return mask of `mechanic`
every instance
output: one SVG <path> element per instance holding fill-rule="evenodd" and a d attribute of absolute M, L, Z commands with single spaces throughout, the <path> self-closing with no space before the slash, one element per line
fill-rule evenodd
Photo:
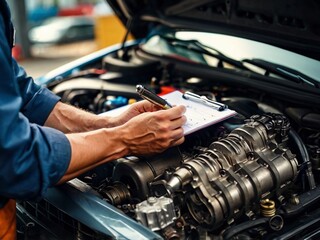
<path fill-rule="evenodd" d="M 161 110 L 145 100 L 131 105 L 127 111 L 116 117 L 108 117 L 92 114 L 60 102 L 58 97 L 45 88 L 38 86 L 33 81 L 12 57 L 11 52 L 14 40 L 10 13 L 6 0 L 0 0 L 0 120 L 1 124 L 0 135 L 0 240 L 15 239 L 16 235 L 15 224 L 15 200 L 39 200 L 48 188 L 72 179 L 82 173 L 99 165 L 126 155 L 140 155 L 160 152 L 169 147 L 181 144 L 184 140 L 182 125 L 187 121 L 184 115 L 185 107 L 177 106 L 167 110 Z"/>

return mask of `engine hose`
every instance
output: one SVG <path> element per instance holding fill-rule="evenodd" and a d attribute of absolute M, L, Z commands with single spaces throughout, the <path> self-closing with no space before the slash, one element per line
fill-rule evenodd
<path fill-rule="evenodd" d="M 315 206 L 319 204 L 320 198 L 320 187 L 316 187 L 316 188 L 309 191 L 305 192 L 300 195 L 299 196 L 299 204 L 288 204 L 281 207 L 278 212 L 280 214 L 285 218 L 291 218 L 295 216 L 296 216 L 304 211 L 308 208 L 312 208 L 312 206 Z"/>
<path fill-rule="evenodd" d="M 304 166 L 304 170 L 307 177 L 310 189 L 314 189 L 316 186 L 313 173 L 312 174 L 312 169 L 308 151 L 307 150 L 305 145 L 300 137 L 296 131 L 292 129 L 290 129 L 289 134 L 290 138 L 294 141 L 297 146 L 297 147 L 302 158 L 302 165 Z"/>
<path fill-rule="evenodd" d="M 231 228 L 226 230 L 223 234 L 223 239 L 230 239 L 234 236 L 246 230 L 261 225 L 266 224 L 268 223 L 270 218 L 258 218 L 258 219 L 247 221 L 243 223 L 237 225 Z"/>

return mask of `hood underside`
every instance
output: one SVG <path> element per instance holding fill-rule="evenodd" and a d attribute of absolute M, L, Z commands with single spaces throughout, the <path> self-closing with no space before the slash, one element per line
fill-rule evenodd
<path fill-rule="evenodd" d="M 161 24 L 175 29 L 183 29 L 210 32 L 226 34 L 258 41 L 266 43 L 305 55 L 320 60 L 320 2 L 315 0 L 286 0 L 282 1 L 276 0 L 267 1 L 259 0 L 184 0 L 177 1 L 153 0 L 107 0 L 109 4 L 121 20 L 130 30 L 133 35 L 137 38 L 146 37 L 151 28 Z"/>

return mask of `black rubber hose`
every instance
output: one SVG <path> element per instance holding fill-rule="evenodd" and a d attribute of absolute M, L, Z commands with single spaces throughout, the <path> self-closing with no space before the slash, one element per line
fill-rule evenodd
<path fill-rule="evenodd" d="M 292 138 L 297 146 L 302 158 L 304 164 L 305 164 L 310 161 L 308 152 L 302 140 L 296 131 L 292 129 L 290 129 L 289 133 L 289 137 Z"/>
<path fill-rule="evenodd" d="M 316 187 L 314 177 L 312 171 L 311 164 L 308 151 L 307 150 L 305 145 L 300 137 L 296 131 L 292 129 L 290 129 L 289 133 L 289 137 L 294 141 L 297 146 L 297 147 L 302 158 L 302 164 L 307 177 L 310 188 L 310 189 L 314 189 Z"/>
<path fill-rule="evenodd" d="M 269 222 L 269 218 L 258 218 L 258 219 L 247 221 L 243 223 L 237 225 L 226 230 L 223 234 L 223 239 L 230 239 L 234 236 L 246 230 L 263 224 L 267 224 Z"/>

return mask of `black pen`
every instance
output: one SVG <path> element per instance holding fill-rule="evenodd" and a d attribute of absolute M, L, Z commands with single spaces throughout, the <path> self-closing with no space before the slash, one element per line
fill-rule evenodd
<path fill-rule="evenodd" d="M 189 92 L 188 91 L 183 94 L 183 98 L 201 103 L 202 103 L 211 107 L 215 108 L 219 111 L 222 111 L 228 108 L 228 106 L 224 104 L 208 99 L 206 96 L 201 96 L 191 92 Z"/>
<path fill-rule="evenodd" d="M 167 101 L 156 94 L 152 92 L 146 88 L 141 85 L 137 85 L 136 88 L 137 93 L 143 98 L 156 105 L 164 109 L 167 109 L 172 108 L 172 104 L 171 106 Z"/>

